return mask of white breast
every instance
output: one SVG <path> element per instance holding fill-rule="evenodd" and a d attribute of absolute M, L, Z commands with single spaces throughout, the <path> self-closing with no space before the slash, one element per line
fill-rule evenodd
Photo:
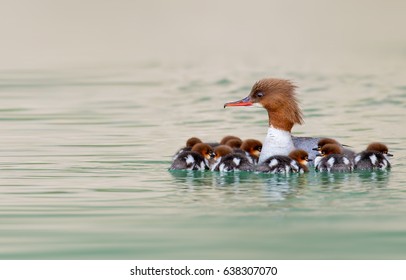
<path fill-rule="evenodd" d="M 290 132 L 288 131 L 277 129 L 271 126 L 269 127 L 267 135 L 263 143 L 263 145 L 259 160 L 259 164 L 263 163 L 265 160 L 271 156 L 278 155 L 288 155 L 291 151 L 295 149 L 291 136 Z"/>

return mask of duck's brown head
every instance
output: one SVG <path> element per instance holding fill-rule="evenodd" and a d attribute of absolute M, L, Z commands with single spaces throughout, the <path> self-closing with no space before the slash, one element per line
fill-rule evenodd
<path fill-rule="evenodd" d="M 269 121 L 270 126 L 290 132 L 294 124 L 303 124 L 303 116 L 298 104 L 298 101 L 295 94 L 296 86 L 292 84 L 289 80 L 271 78 L 267 78 L 259 81 L 254 84 L 249 95 L 245 98 L 234 102 L 229 102 L 224 105 L 224 107 L 239 106 L 251 106 L 255 104 L 259 104 L 268 111 Z"/>

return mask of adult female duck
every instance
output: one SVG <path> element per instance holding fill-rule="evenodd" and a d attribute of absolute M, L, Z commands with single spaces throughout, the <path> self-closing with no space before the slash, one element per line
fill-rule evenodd
<path fill-rule="evenodd" d="M 250 106 L 258 104 L 267 110 L 269 119 L 269 125 L 268 132 L 263 145 L 258 164 L 262 163 L 270 157 L 277 155 L 287 155 L 295 149 L 301 149 L 306 151 L 309 155 L 309 159 L 314 159 L 318 153 L 312 150 L 317 144 L 320 138 L 308 137 L 295 137 L 290 134 L 294 124 L 303 124 L 303 115 L 299 107 L 295 92 L 296 86 L 292 84 L 289 80 L 270 78 L 259 80 L 254 84 L 248 97 L 240 100 L 224 104 L 224 107 L 241 106 Z"/>

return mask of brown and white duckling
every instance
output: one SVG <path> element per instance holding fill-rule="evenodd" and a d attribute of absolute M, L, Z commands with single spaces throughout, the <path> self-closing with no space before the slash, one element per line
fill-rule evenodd
<path fill-rule="evenodd" d="M 210 145 L 203 143 L 199 143 L 194 145 L 191 151 L 185 151 L 180 153 L 172 163 L 169 169 L 172 170 L 204 170 L 209 169 L 210 163 L 215 156 L 213 149 Z"/>
<path fill-rule="evenodd" d="M 355 164 L 355 169 L 360 170 L 370 170 L 379 169 L 383 170 L 385 169 L 392 168 L 388 158 L 394 156 L 388 152 L 387 146 L 382 143 L 374 142 L 369 144 L 365 151 L 363 151 L 356 155 L 354 160 Z"/>
<path fill-rule="evenodd" d="M 243 153 L 234 151 L 228 146 L 224 145 L 219 145 L 221 146 L 216 147 L 215 151 L 217 158 L 216 163 L 212 166 L 211 170 L 214 171 L 226 172 L 239 171 L 253 171 L 254 169 L 253 164 L 249 160 L 247 156 Z"/>
<path fill-rule="evenodd" d="M 299 149 L 289 152 L 289 156 L 278 155 L 269 157 L 267 160 L 256 167 L 256 171 L 266 173 L 303 173 L 309 171 L 307 165 L 310 160 L 307 151 Z"/>
<path fill-rule="evenodd" d="M 220 145 L 216 147 L 215 146 L 214 151 L 215 155 L 213 159 L 213 163 L 211 164 L 210 169 L 213 171 L 218 170 L 218 166 L 221 161 L 223 157 L 229 154 L 233 153 L 233 149 L 230 147 L 226 145 Z"/>
<path fill-rule="evenodd" d="M 245 155 L 246 156 L 250 163 L 255 165 L 259 162 L 258 161 L 262 148 L 262 143 L 259 141 L 255 139 L 247 139 L 242 142 L 240 149 L 235 149 L 236 154 L 237 153 L 241 153 Z"/>
<path fill-rule="evenodd" d="M 289 157 L 297 162 L 303 170 L 303 172 L 307 172 L 309 171 L 308 166 L 309 162 L 313 161 L 313 160 L 309 158 L 309 156 L 307 152 L 301 149 L 296 149 L 289 154 Z"/>
<path fill-rule="evenodd" d="M 334 144 L 339 146 L 341 150 L 341 153 L 348 157 L 349 159 L 353 161 L 354 158 L 356 153 L 350 149 L 347 148 L 345 148 L 349 146 L 340 143 L 336 140 L 331 138 L 322 138 L 318 141 L 317 145 L 318 146 L 312 149 L 315 151 L 316 151 L 320 152 L 323 147 L 324 146 L 328 144 Z"/>
<path fill-rule="evenodd" d="M 354 165 L 351 159 L 342 153 L 342 149 L 339 145 L 335 144 L 327 144 L 322 147 L 320 151 L 320 155 L 315 159 L 315 167 L 316 171 L 339 172 L 350 172 L 354 170 Z"/>
<path fill-rule="evenodd" d="M 191 151 L 193 146 L 196 144 L 201 143 L 203 142 L 198 138 L 196 137 L 192 137 L 186 140 L 186 146 L 180 149 L 176 152 L 172 158 L 173 161 L 177 158 L 180 153 L 187 151 Z"/>

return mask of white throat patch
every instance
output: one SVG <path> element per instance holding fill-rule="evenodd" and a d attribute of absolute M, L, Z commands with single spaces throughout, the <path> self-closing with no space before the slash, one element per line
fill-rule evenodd
<path fill-rule="evenodd" d="M 259 160 L 259 164 L 263 163 L 265 160 L 271 156 L 278 155 L 288 155 L 294 148 L 294 147 L 290 132 L 283 130 L 275 128 L 272 126 L 270 126 L 266 137 L 264 141 L 262 149 Z"/>

